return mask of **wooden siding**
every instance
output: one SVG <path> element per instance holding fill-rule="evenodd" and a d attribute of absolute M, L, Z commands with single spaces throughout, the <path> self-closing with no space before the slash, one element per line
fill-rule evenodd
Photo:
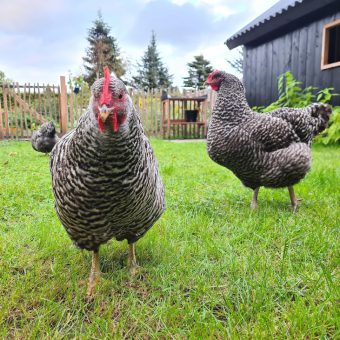
<path fill-rule="evenodd" d="M 277 84 L 279 75 L 287 71 L 291 71 L 296 79 L 302 82 L 302 86 L 313 86 L 321 89 L 327 87 L 334 87 L 337 93 L 340 93 L 340 67 L 321 70 L 322 40 L 323 27 L 327 24 L 337 19 L 340 19 L 340 10 L 332 15 L 323 18 L 318 21 L 313 22 L 303 27 L 257 46 L 244 46 L 244 69 L 243 78 L 247 94 L 247 98 L 251 106 L 260 106 L 267 105 L 274 101 L 278 98 Z M 340 97 L 334 97 L 333 104 L 340 105 Z"/>

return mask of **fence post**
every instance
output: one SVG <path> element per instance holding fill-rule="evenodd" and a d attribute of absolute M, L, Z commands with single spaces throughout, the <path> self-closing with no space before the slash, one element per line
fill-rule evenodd
<path fill-rule="evenodd" d="M 3 139 L 4 136 L 2 135 L 4 135 L 3 130 L 3 124 L 2 111 L 1 106 L 2 108 L 1 99 L 0 101 L 0 139 Z"/>
<path fill-rule="evenodd" d="M 67 132 L 68 128 L 68 119 L 67 100 L 67 94 L 65 76 L 60 76 L 60 116 L 61 134 L 63 135 Z"/>

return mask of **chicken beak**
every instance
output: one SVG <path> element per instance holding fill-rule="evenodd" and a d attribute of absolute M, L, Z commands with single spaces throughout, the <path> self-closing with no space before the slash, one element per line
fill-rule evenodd
<path fill-rule="evenodd" d="M 104 124 L 105 122 L 109 116 L 113 109 L 114 108 L 109 108 L 105 105 L 104 105 L 100 107 L 98 107 L 99 111 L 99 114 L 101 119 Z"/>

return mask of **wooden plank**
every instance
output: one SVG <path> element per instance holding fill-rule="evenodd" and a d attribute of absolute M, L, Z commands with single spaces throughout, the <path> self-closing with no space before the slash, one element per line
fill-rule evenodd
<path fill-rule="evenodd" d="M 22 107 L 24 116 L 25 130 L 25 138 L 30 137 L 29 128 L 28 119 L 26 118 L 28 118 L 25 110 L 23 106 Z M 25 82 L 23 89 L 23 99 L 26 103 L 26 84 Z"/>
<path fill-rule="evenodd" d="M 44 89 L 43 87 L 42 94 L 42 107 L 44 111 L 44 115 L 46 120 L 50 120 L 50 117 L 48 117 L 48 110 L 46 104 L 47 99 L 48 95 L 47 91 L 46 90 L 45 84 L 43 82 Z"/>
<path fill-rule="evenodd" d="M 302 82 L 301 86 L 305 89 L 306 83 L 306 70 L 307 64 L 306 66 L 307 55 L 307 51 L 308 33 L 308 29 L 306 26 L 301 29 L 300 28 L 299 41 L 299 55 L 298 59 L 299 65 L 298 70 L 297 79 Z"/>
<path fill-rule="evenodd" d="M 292 72 L 294 77 L 297 78 L 299 73 L 299 45 L 300 39 L 299 41 L 300 32 L 301 31 L 297 30 L 293 32 L 292 37 Z"/>
<path fill-rule="evenodd" d="M 10 138 L 14 138 L 14 131 L 15 133 L 13 126 L 15 119 L 12 108 L 11 94 L 8 90 L 7 94 L 8 112 L 10 132 Z M 7 89 L 9 90 L 9 88 Z"/>
<path fill-rule="evenodd" d="M 31 86 L 29 82 L 28 85 L 28 106 L 31 107 Z M 33 120 L 32 113 L 33 112 L 29 111 L 30 117 L 30 124 L 31 122 L 30 131 L 30 135 L 32 135 L 33 131 Z M 27 102 L 26 99 L 25 102 Z"/>
<path fill-rule="evenodd" d="M 69 116 L 70 122 L 70 128 L 73 129 L 74 125 L 74 109 L 73 104 L 74 106 L 73 97 L 74 99 L 74 94 L 72 91 L 68 97 L 69 99 L 69 108 L 70 118 Z"/>
<path fill-rule="evenodd" d="M 256 105 L 256 63 L 256 56 L 257 58 L 256 48 L 252 48 L 254 49 L 251 49 L 251 73 L 252 75 L 251 79 L 250 96 L 250 103 L 249 101 L 250 106 L 252 106 Z"/>
<path fill-rule="evenodd" d="M 315 71 L 313 65 L 314 67 L 315 59 L 315 54 L 318 53 L 315 49 L 315 41 L 316 29 L 317 27 L 315 22 L 311 23 L 308 27 L 308 38 L 307 42 L 306 61 L 306 78 L 305 85 L 308 86 L 314 86 L 314 77 Z"/>
<path fill-rule="evenodd" d="M 68 119 L 67 100 L 67 94 L 65 76 L 60 76 L 60 117 L 61 133 L 62 135 L 66 133 L 68 129 Z"/>
<path fill-rule="evenodd" d="M 57 122 L 58 119 L 56 118 L 58 117 L 57 110 L 57 103 L 56 98 L 58 98 L 58 96 L 56 96 L 56 92 L 58 95 L 58 86 L 57 88 L 54 84 L 52 90 L 53 97 L 52 95 L 52 101 L 53 113 L 52 120 L 55 122 Z"/>
<path fill-rule="evenodd" d="M 24 136 L 24 116 L 23 107 L 21 103 L 22 102 L 18 103 L 17 104 L 18 111 L 18 115 L 20 122 L 20 135 L 22 139 Z M 21 93 L 17 82 L 17 94 L 21 99 Z"/>
<path fill-rule="evenodd" d="M 0 139 L 2 140 L 4 137 L 4 133 L 3 120 L 3 116 L 2 103 L 0 99 Z"/>
<path fill-rule="evenodd" d="M 273 55 L 272 68 L 272 72 L 271 91 L 271 95 L 272 101 L 276 101 L 278 98 L 278 83 L 279 67 L 279 63 L 278 54 L 280 53 L 279 46 L 277 39 L 276 39 L 271 42 L 272 46 Z"/>
<path fill-rule="evenodd" d="M 168 139 L 170 139 L 170 132 L 171 134 L 170 127 L 170 102 L 167 98 L 166 103 L 166 114 L 167 120 L 168 124 L 167 122 L 167 127 Z"/>
<path fill-rule="evenodd" d="M 14 83 L 11 90 L 9 93 L 9 106 L 12 118 L 11 120 L 12 124 L 12 128 L 13 130 L 12 132 L 13 138 L 15 133 L 15 138 L 18 139 L 18 131 L 19 127 L 18 118 L 18 113 L 16 107 L 17 106 L 15 101 L 13 99 L 13 105 L 12 102 L 12 96 L 14 99 L 15 91 L 15 86 Z"/>
<path fill-rule="evenodd" d="M 243 72 L 243 83 L 245 87 L 246 91 L 246 97 L 248 102 L 250 102 L 251 81 L 252 76 L 250 70 L 250 61 L 251 55 L 250 50 L 249 48 L 244 46 L 243 49 L 243 57 L 244 61 Z M 212 97 L 212 90 L 211 92 L 210 90 L 208 99 L 211 105 Z"/>
<path fill-rule="evenodd" d="M 37 89 L 38 96 L 38 100 L 39 110 L 38 110 L 40 117 L 40 122 L 42 121 L 43 117 L 43 112 L 42 105 L 41 94 L 40 90 L 41 86 L 38 86 Z"/>
<path fill-rule="evenodd" d="M 7 93 L 8 90 L 7 89 L 4 85 L 3 88 L 3 96 L 4 110 L 5 128 L 5 133 L 7 138 L 10 138 L 11 134 L 10 132 L 9 121 L 9 115 L 7 101 L 8 94 Z"/>
<path fill-rule="evenodd" d="M 264 105 L 266 98 L 266 81 L 267 65 L 267 61 L 266 46 L 267 45 L 263 44 L 259 47 L 259 60 L 260 58 L 259 65 L 260 65 L 258 70 L 259 74 L 258 77 L 259 77 L 258 98 L 257 104 L 262 106 Z"/>
<path fill-rule="evenodd" d="M 272 44 L 270 43 L 266 43 L 265 48 L 265 52 L 267 56 L 267 61 L 265 76 L 265 85 L 264 83 L 265 91 L 265 96 L 262 105 L 266 106 L 270 104 L 272 101 L 271 95 L 272 89 L 272 65 L 273 61 L 272 48 Z"/>

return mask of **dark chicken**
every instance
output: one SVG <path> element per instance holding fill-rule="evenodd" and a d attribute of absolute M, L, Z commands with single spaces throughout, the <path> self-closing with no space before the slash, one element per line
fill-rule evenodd
<path fill-rule="evenodd" d="M 99 247 L 114 237 L 119 241 L 126 239 L 129 245 L 129 255 L 128 259 L 130 270 L 133 274 L 137 265 L 134 246 L 135 242 L 143 236 L 161 215 L 165 208 L 164 188 L 159 174 L 158 165 L 148 140 L 144 133 L 138 113 L 135 109 L 123 83 L 118 78 L 110 76 L 109 70 L 105 68 L 105 77 L 96 81 L 91 88 L 92 96 L 87 111 L 80 119 L 76 128 L 64 136 L 53 149 L 50 166 L 56 211 L 69 236 L 79 248 L 93 251 L 92 266 L 87 295 L 91 295 L 100 274 L 99 263 Z"/>
<path fill-rule="evenodd" d="M 316 103 L 304 108 L 281 108 L 265 114 L 260 114 L 252 111 L 246 100 L 244 87 L 238 78 L 222 71 L 214 71 L 208 77 L 206 84 L 211 86 L 213 90 L 218 91 L 217 99 L 209 126 L 207 139 L 208 154 L 213 161 L 231 170 L 242 182 L 246 186 L 254 190 L 251 207 L 256 208 L 258 192 L 261 186 L 273 188 L 288 187 L 293 210 L 297 211 L 298 203 L 294 193 L 293 185 L 299 182 L 309 170 L 311 165 L 311 152 L 310 147 L 313 137 L 325 129 L 331 114 L 331 108 L 324 104 Z"/>
<path fill-rule="evenodd" d="M 44 123 L 40 128 L 39 130 L 33 132 L 31 140 L 32 145 L 33 149 L 39 152 L 46 153 L 47 153 L 51 152 L 54 146 L 57 142 L 59 138 L 56 133 L 56 130 L 54 125 L 53 122 L 47 122 L 49 123 Z"/>

